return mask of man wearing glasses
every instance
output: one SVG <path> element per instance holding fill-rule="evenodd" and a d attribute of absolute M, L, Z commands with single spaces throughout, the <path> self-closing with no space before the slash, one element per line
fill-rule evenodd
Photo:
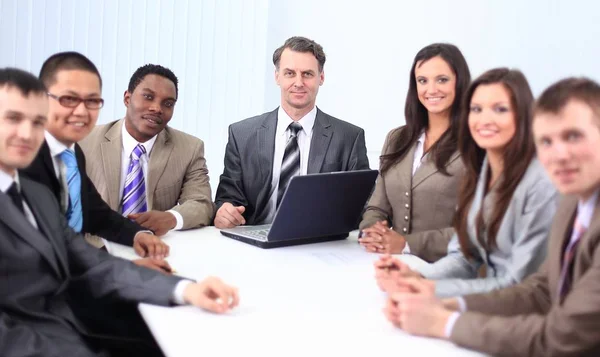
<path fill-rule="evenodd" d="M 108 240 L 134 247 L 137 254 L 149 258 L 136 260 L 136 264 L 162 271 L 170 271 L 168 264 L 162 259 L 168 255 L 169 247 L 151 232 L 114 211 L 104 202 L 86 173 L 85 156 L 77 143 L 89 134 L 96 124 L 100 108 L 105 104 L 101 96 L 101 77 L 95 65 L 83 55 L 75 52 L 62 52 L 52 56 L 45 61 L 40 72 L 40 78 L 48 90 L 49 102 L 49 113 L 44 142 L 33 163 L 21 173 L 49 187 L 56 197 L 72 229 L 80 233 L 88 233 L 100 236 Z M 91 244 L 101 247 L 103 243 L 98 239 Z"/>

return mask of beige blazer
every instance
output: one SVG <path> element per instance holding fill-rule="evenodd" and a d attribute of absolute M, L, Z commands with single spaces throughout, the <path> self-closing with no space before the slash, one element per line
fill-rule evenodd
<path fill-rule="evenodd" d="M 167 126 L 158 136 L 150 154 L 148 165 L 147 200 L 148 208 L 152 210 L 164 211 L 172 209 L 180 213 L 184 221 L 183 230 L 210 224 L 214 211 L 208 173 L 204 156 L 204 144 L 200 139 Z M 94 128 L 89 136 L 80 143 L 88 162 L 87 173 L 102 197 L 113 210 L 120 211 L 120 181 L 122 161 L 122 131 L 123 119 Z"/>
<path fill-rule="evenodd" d="M 451 338 L 455 343 L 490 354 L 501 356 L 600 356 L 600 199 L 597 203 L 589 230 L 581 237 L 575 257 L 571 289 L 561 302 L 558 298 L 558 284 L 562 260 L 563 250 L 570 238 L 577 207 L 577 199 L 571 196 L 563 198 L 557 210 L 549 236 L 549 246 L 547 259 L 538 272 L 530 276 L 523 283 L 487 294 L 465 296 L 465 300 L 468 312 L 461 314 L 453 329 Z"/>
<path fill-rule="evenodd" d="M 446 169 L 451 176 L 447 176 L 439 172 L 432 160 L 427 160 L 421 164 L 413 177 L 412 173 L 415 145 L 400 162 L 391 168 L 383 175 L 379 175 L 376 186 L 365 212 L 359 228 L 363 229 L 369 227 L 379 220 L 388 220 L 392 225 L 393 229 L 405 237 L 411 253 L 429 262 L 434 262 L 447 254 L 448 244 L 454 232 L 452 222 L 456 207 L 459 182 L 464 172 L 464 166 L 458 152 L 454 153 L 446 165 Z M 387 136 L 382 150 L 382 154 L 389 153 L 389 139 L 397 135 L 403 127 L 392 130 Z"/>

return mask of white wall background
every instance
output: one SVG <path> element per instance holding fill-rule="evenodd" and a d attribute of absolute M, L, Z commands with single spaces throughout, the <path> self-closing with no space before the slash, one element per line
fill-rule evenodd
<path fill-rule="evenodd" d="M 586 75 L 600 81 L 600 25 L 597 20 L 600 2 L 578 0 L 438 0 L 416 1 L 375 0 L 365 1 L 327 0 L 0 0 L 0 66 L 17 66 L 37 73 L 45 58 L 57 51 L 74 49 L 88 55 L 98 66 L 103 76 L 105 105 L 98 122 L 103 123 L 123 117 L 122 95 L 134 70 L 145 63 L 157 63 L 171 68 L 180 79 L 180 96 L 171 125 L 204 139 L 213 190 L 222 171 L 224 149 L 227 139 L 227 126 L 231 123 L 275 108 L 279 102 L 279 89 L 273 81 L 272 52 L 290 36 L 301 35 L 312 38 L 324 46 L 326 52 L 325 81 L 318 98 L 319 107 L 330 114 L 363 127 L 366 131 L 371 167 L 377 167 L 377 160 L 386 132 L 404 123 L 403 110 L 410 68 L 414 56 L 419 49 L 433 42 L 450 42 L 459 46 L 467 59 L 474 77 L 493 67 L 504 66 L 520 68 L 527 76 L 535 94 L 557 79 L 571 75 Z"/>

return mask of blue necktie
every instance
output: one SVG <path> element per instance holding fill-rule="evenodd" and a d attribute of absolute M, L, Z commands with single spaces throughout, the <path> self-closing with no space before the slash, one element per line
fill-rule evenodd
<path fill-rule="evenodd" d="M 146 212 L 147 208 L 145 188 L 144 176 L 140 159 L 146 152 L 145 148 L 140 144 L 138 144 L 131 153 L 129 166 L 123 191 L 122 208 L 122 214 L 125 216 L 136 213 Z"/>
<path fill-rule="evenodd" d="M 69 226 L 77 232 L 81 232 L 83 219 L 82 217 L 81 194 L 81 178 L 74 152 L 67 149 L 60 154 L 61 159 L 66 167 L 66 173 L 69 196 L 69 202 L 66 214 Z"/>

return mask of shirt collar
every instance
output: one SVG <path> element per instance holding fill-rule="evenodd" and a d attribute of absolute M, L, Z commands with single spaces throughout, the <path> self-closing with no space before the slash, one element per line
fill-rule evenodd
<path fill-rule="evenodd" d="M 309 136 L 312 134 L 312 130 L 316 119 L 317 108 L 316 106 L 312 107 L 314 108 L 298 121 L 306 135 Z M 288 128 L 291 123 L 294 122 L 281 106 L 278 109 L 278 119 L 276 132 L 276 136 L 284 134 Z"/>
<path fill-rule="evenodd" d="M 18 183 L 17 184 L 18 189 L 20 190 L 20 183 L 18 175 L 18 173 L 14 176 L 11 175 L 2 170 L 0 170 L 0 191 L 4 192 L 5 194 L 13 183 L 14 182 Z"/>
<path fill-rule="evenodd" d="M 59 155 L 66 150 L 69 149 L 74 152 L 74 150 L 75 144 L 70 145 L 69 147 L 64 144 L 57 139 L 51 134 L 47 131 L 45 131 L 45 138 L 50 150 L 51 156 L 55 157 Z"/>
<path fill-rule="evenodd" d="M 422 145 L 423 145 L 426 139 L 426 133 L 427 132 L 423 131 L 417 140 L 417 142 L 421 144 Z"/>
<path fill-rule="evenodd" d="M 596 205 L 597 200 L 600 192 L 600 188 L 594 192 L 590 198 L 585 201 L 579 200 L 578 205 L 577 217 L 579 221 L 586 229 L 590 226 Z"/>
<path fill-rule="evenodd" d="M 125 119 L 122 125 L 122 141 L 124 153 L 126 154 L 126 157 L 129 157 L 137 145 L 141 144 L 146 150 L 147 155 L 149 155 L 158 136 L 156 135 L 144 143 L 140 143 L 130 135 L 125 126 Z"/>

